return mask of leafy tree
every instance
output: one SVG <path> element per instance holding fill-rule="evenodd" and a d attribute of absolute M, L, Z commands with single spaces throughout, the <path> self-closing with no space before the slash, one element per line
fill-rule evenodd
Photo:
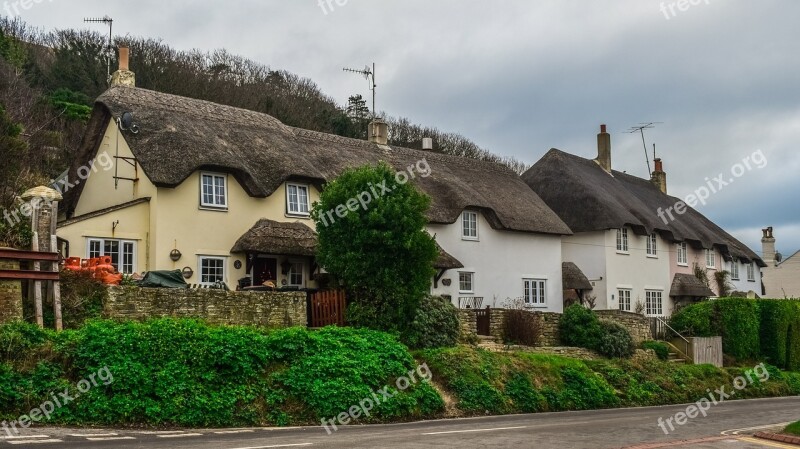
<path fill-rule="evenodd" d="M 322 266 L 342 282 L 351 295 L 351 304 L 348 310 L 348 318 L 353 325 L 377 329 L 403 332 L 410 325 L 421 300 L 428 293 L 433 272 L 432 264 L 438 253 L 432 237 L 424 229 L 430 199 L 410 184 L 396 182 L 394 169 L 382 162 L 377 167 L 369 166 L 348 170 L 327 185 L 321 194 L 320 201 L 314 204 L 312 215 L 316 222 L 319 241 L 317 257 Z M 386 186 L 390 191 L 382 195 L 379 186 Z"/>

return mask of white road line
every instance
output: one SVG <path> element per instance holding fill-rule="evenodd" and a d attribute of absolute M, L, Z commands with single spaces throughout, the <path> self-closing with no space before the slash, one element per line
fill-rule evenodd
<path fill-rule="evenodd" d="M 10 444 L 29 444 L 50 443 L 58 443 L 63 442 L 63 440 L 57 439 L 35 439 L 31 440 L 8 440 L 7 442 Z"/>
<path fill-rule="evenodd" d="M 277 448 L 290 447 L 309 446 L 313 444 L 311 443 L 299 443 L 297 444 L 291 444 L 273 445 L 263 446 L 251 447 L 233 448 L 236 449 L 262 449 Z"/>
<path fill-rule="evenodd" d="M 184 433 L 185 431 L 176 430 L 174 431 L 144 431 L 134 432 L 132 433 L 151 435 L 171 434 L 175 434 Z"/>
<path fill-rule="evenodd" d="M 236 430 L 216 431 L 212 433 L 219 434 L 230 434 L 247 433 L 251 433 L 255 431 L 251 429 L 244 429 L 240 430 Z"/>
<path fill-rule="evenodd" d="M 156 435 L 157 437 L 162 438 L 171 438 L 182 437 L 197 436 L 201 436 L 204 434 L 198 433 L 181 433 L 179 434 L 160 434 Z"/>
<path fill-rule="evenodd" d="M 67 436 L 76 437 L 101 437 L 114 436 L 119 435 L 116 433 L 92 433 L 88 434 L 70 434 Z"/>
<path fill-rule="evenodd" d="M 476 429 L 462 430 L 450 431 L 434 432 L 424 433 L 421 435 L 441 435 L 446 434 L 465 433 L 482 432 L 495 431 L 510 430 L 526 428 L 528 426 L 518 426 L 516 427 L 490 428 L 484 429 Z"/>
<path fill-rule="evenodd" d="M 86 439 L 89 441 L 104 441 L 125 440 L 134 440 L 137 438 L 130 436 L 112 436 L 110 437 L 87 437 Z"/>
<path fill-rule="evenodd" d="M 51 438 L 47 435 L 30 435 L 26 436 L 0 436 L 0 439 L 7 439 L 5 440 L 14 439 L 22 439 L 43 438 Z"/>
<path fill-rule="evenodd" d="M 788 426 L 792 422 L 787 422 L 785 423 L 781 423 L 765 425 L 745 428 L 736 429 L 732 429 L 721 432 L 721 435 L 738 435 L 742 432 L 756 430 L 771 428 L 783 427 Z"/>

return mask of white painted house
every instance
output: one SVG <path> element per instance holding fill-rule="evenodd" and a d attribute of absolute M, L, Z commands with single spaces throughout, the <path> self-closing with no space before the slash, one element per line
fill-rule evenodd
<path fill-rule="evenodd" d="M 762 256 L 767 265 L 763 270 L 763 276 L 764 294 L 766 298 L 784 299 L 789 298 L 800 299 L 800 250 L 787 257 L 783 257 L 780 253 L 776 251 L 776 240 L 771 226 L 763 230 L 762 245 Z"/>

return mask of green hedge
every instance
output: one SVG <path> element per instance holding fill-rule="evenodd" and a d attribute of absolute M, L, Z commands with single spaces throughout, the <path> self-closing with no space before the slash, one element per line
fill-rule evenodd
<path fill-rule="evenodd" d="M 761 319 L 761 328 L 760 333 L 762 354 L 769 363 L 790 370 L 800 370 L 800 302 L 781 300 L 761 300 L 760 305 Z"/>
<path fill-rule="evenodd" d="M 670 348 L 666 343 L 659 341 L 645 341 L 641 343 L 641 349 L 652 349 L 656 354 L 659 359 L 664 361 L 668 360 L 669 356 Z"/>
<path fill-rule="evenodd" d="M 457 308 L 449 300 L 438 297 L 427 296 L 421 303 L 416 312 L 414 320 L 402 335 L 402 341 L 410 347 L 418 349 L 454 346 L 457 342 L 460 331 L 460 325 Z"/>
<path fill-rule="evenodd" d="M 599 320 L 595 312 L 578 304 L 574 304 L 565 310 L 559 321 L 559 337 L 561 342 L 569 346 L 581 347 L 593 350 L 607 357 L 619 357 L 623 358 L 630 357 L 635 351 L 635 345 L 631 334 L 625 327 L 613 322 Z"/>
<path fill-rule="evenodd" d="M 682 309 L 671 318 L 670 325 L 679 332 L 692 336 L 706 337 L 711 336 L 722 336 L 723 342 L 723 350 L 726 354 L 741 360 L 755 360 L 759 358 L 760 352 L 760 314 L 757 300 L 742 298 L 724 298 L 691 305 Z"/>

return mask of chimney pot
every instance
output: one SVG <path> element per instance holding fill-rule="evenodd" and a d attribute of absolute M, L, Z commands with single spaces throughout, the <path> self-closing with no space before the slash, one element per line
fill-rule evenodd
<path fill-rule="evenodd" d="M 605 133 L 607 132 L 606 129 L 606 124 L 601 124 L 600 127 L 600 131 L 601 133 Z"/>
<path fill-rule="evenodd" d="M 119 46 L 119 71 L 129 71 L 129 48 L 126 46 Z"/>
<path fill-rule="evenodd" d="M 764 235 L 761 240 L 762 244 L 762 258 L 764 262 L 771 266 L 775 266 L 777 262 L 776 257 L 776 240 L 773 235 L 773 230 L 772 226 L 762 230 Z"/>
<path fill-rule="evenodd" d="M 422 149 L 425 150 L 433 150 L 433 139 L 428 137 L 426 137 L 422 139 Z"/>
<path fill-rule="evenodd" d="M 377 119 L 369 124 L 368 129 L 368 140 L 373 143 L 380 145 L 388 145 L 388 125 L 384 120 Z"/>

